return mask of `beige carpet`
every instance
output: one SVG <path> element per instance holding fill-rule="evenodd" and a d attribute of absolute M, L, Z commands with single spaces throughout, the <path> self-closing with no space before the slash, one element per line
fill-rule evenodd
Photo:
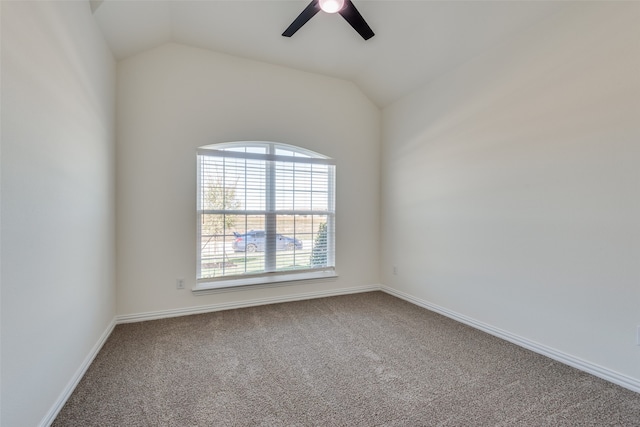
<path fill-rule="evenodd" d="M 368 293 L 272 305 L 117 326 L 54 423 L 54 426 L 640 426 L 640 395 L 380 292 Z"/>

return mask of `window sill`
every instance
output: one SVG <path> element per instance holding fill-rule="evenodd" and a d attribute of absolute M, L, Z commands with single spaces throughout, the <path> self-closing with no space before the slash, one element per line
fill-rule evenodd
<path fill-rule="evenodd" d="M 265 275 L 246 277 L 239 277 L 200 283 L 191 289 L 194 295 L 203 295 L 244 290 L 255 289 L 288 285 L 292 285 L 296 282 L 308 280 L 329 279 L 337 278 L 338 276 L 335 270 L 320 270 L 316 271 L 310 271 L 298 273 L 274 273 Z"/>

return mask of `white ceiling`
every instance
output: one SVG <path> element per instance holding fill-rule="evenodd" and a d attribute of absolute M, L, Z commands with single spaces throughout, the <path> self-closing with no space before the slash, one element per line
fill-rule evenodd
<path fill-rule="evenodd" d="M 290 39 L 280 35 L 308 3 L 308 1 L 286 0 L 195 0 L 106 0 L 95 10 L 95 17 L 117 59 L 122 59 L 167 42 L 176 42 L 344 79 L 352 81 L 379 106 L 383 107 L 440 75 L 550 15 L 569 3 L 561 1 L 507 1 L 353 0 L 356 6 L 377 35 L 365 42 L 341 16 L 318 13 Z"/>

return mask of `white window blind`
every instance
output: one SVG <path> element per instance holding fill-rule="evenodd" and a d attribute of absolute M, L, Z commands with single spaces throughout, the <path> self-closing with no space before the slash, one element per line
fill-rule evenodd
<path fill-rule="evenodd" d="M 290 145 L 266 142 L 237 142 L 212 145 L 200 148 L 197 153 L 198 173 L 197 213 L 198 217 L 198 254 L 197 275 L 198 283 L 207 283 L 235 277 L 249 276 L 254 277 L 314 271 L 334 270 L 335 264 L 335 166 L 333 160 L 319 154 Z"/>

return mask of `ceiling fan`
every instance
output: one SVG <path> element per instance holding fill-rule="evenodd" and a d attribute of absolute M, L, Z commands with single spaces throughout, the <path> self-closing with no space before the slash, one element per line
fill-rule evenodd
<path fill-rule="evenodd" d="M 316 14 L 321 10 L 330 13 L 339 13 L 366 41 L 375 35 L 374 33 L 354 5 L 351 0 L 312 0 L 309 4 L 282 34 L 281 36 L 290 37 L 295 33 Z"/>

